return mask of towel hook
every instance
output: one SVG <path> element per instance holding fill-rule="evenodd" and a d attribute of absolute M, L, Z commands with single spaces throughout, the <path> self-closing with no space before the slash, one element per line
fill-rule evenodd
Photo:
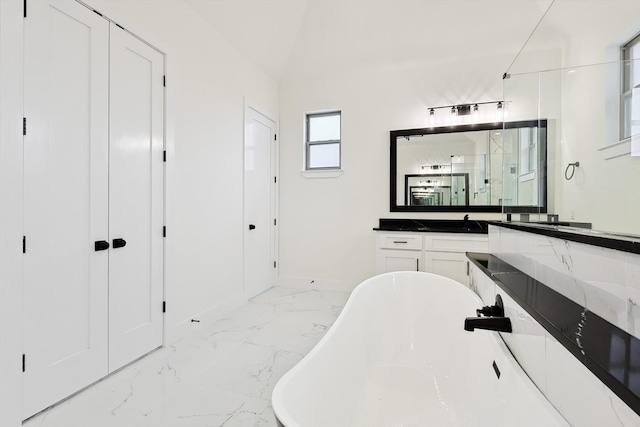
<path fill-rule="evenodd" d="M 569 163 L 566 169 L 565 170 L 565 179 L 567 180 L 571 180 L 573 177 L 575 173 L 575 169 L 580 166 L 580 163 L 579 162 L 575 162 L 573 163 Z M 571 169 L 570 175 L 569 176 L 569 171 L 570 167 Z"/>

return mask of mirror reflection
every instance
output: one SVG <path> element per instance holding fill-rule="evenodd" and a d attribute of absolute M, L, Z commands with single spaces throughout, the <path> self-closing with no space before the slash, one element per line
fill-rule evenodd
<path fill-rule="evenodd" d="M 468 173 L 452 173 L 448 174 L 421 174 L 415 175 L 409 174 L 405 175 L 405 205 L 414 206 L 456 206 L 460 205 L 465 206 L 469 204 L 468 198 L 469 178 Z"/>
<path fill-rule="evenodd" d="M 506 210 L 514 212 L 543 212 L 546 204 L 546 121 L 525 121 L 517 122 L 497 123 L 391 131 L 391 211 L 470 211 L 501 212 L 503 204 Z"/>

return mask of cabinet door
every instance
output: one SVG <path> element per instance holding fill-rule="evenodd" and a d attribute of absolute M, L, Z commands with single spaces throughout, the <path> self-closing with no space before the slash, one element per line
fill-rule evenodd
<path fill-rule="evenodd" d="M 163 55 L 151 47 L 115 25 L 111 23 L 110 66 L 110 128 L 109 229 L 111 243 L 109 273 L 109 370 L 113 371 L 162 345 L 163 323 L 162 308 L 163 294 L 163 217 L 163 149 L 164 143 L 163 124 Z"/>
<path fill-rule="evenodd" d="M 425 259 L 424 264 L 424 271 L 442 275 L 443 276 L 453 279 L 468 286 L 469 282 L 468 271 L 468 261 L 465 253 L 437 252 L 425 251 L 424 255 Z"/>
<path fill-rule="evenodd" d="M 23 377 L 23 417 L 27 418 L 97 380 L 107 374 L 107 345 L 108 251 L 95 251 L 95 241 L 108 239 L 108 21 L 73 0 L 29 2 L 28 16 L 25 20 L 25 114 L 27 125 L 24 147 L 24 225 L 27 251 L 24 256 L 24 333 L 25 371 Z"/>
<path fill-rule="evenodd" d="M 421 261 L 421 251 L 401 250 L 395 250 L 379 249 L 377 252 L 377 263 L 376 261 L 377 274 L 396 271 L 420 271 L 422 262 Z"/>

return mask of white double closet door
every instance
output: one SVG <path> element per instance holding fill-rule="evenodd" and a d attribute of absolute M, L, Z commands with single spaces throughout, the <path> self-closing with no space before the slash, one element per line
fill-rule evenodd
<path fill-rule="evenodd" d="M 27 126 L 24 141 L 24 224 L 25 234 L 24 275 L 24 333 L 23 418 L 28 417 L 78 391 L 126 364 L 162 345 L 163 325 L 163 138 L 163 55 L 99 15 L 73 0 L 29 1 L 25 30 L 25 114 Z"/>

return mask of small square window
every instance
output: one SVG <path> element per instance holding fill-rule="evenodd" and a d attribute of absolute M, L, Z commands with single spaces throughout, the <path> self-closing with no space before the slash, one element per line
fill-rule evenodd
<path fill-rule="evenodd" d="M 341 169 L 341 112 L 337 111 L 324 113 L 310 114 L 306 114 L 306 132 L 305 151 L 306 155 L 305 170 Z"/>

